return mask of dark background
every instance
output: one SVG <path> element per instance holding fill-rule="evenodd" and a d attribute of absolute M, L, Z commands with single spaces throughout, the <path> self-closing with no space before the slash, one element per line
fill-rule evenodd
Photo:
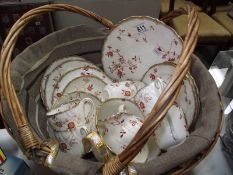
<path fill-rule="evenodd" d="M 54 31 L 53 18 L 51 13 L 47 13 L 38 17 L 27 25 L 20 34 L 13 52 L 12 59 L 20 53 L 27 47 L 50 33 Z M 33 8 L 48 4 L 52 2 L 50 1 L 35 3 L 20 3 L 22 2 L 15 0 L 7 1 L 2 1 L 0 0 L 0 49 L 9 31 L 15 22 L 26 12 Z M 5 127 L 3 125 L 2 118 L 0 115 L 0 128 L 1 128 Z"/>

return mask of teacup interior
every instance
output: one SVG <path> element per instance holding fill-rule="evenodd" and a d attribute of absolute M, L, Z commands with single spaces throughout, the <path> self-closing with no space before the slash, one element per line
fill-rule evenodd
<path fill-rule="evenodd" d="M 106 101 L 102 104 L 100 108 L 97 116 L 98 118 L 98 120 L 103 120 L 107 119 L 112 116 L 118 113 L 119 111 L 119 107 L 123 105 L 124 105 L 125 111 L 126 112 L 130 114 L 133 114 L 143 119 L 144 119 L 144 117 L 141 111 L 135 103 L 130 100 L 117 98 L 113 98 Z"/>

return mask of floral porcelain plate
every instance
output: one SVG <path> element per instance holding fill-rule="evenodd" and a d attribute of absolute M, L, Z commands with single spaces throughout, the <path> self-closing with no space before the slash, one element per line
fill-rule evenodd
<path fill-rule="evenodd" d="M 50 108 L 52 104 L 51 103 L 52 95 L 54 88 L 57 88 L 58 81 L 60 80 L 63 75 L 72 70 L 83 67 L 91 66 L 96 68 L 97 69 L 99 68 L 97 67 L 91 63 L 86 61 L 80 60 L 69 60 L 65 62 L 64 62 L 57 67 L 47 76 L 47 80 L 46 81 L 44 93 L 45 97 L 44 99 L 44 103 L 48 110 Z"/>
<path fill-rule="evenodd" d="M 188 126 L 190 127 L 192 123 L 196 118 L 198 113 L 199 106 L 199 102 L 197 88 L 195 87 L 195 83 L 190 74 L 188 73 L 184 79 L 181 87 L 180 92 L 176 100 L 176 102 L 182 109 L 186 117 Z M 145 74 L 142 79 L 142 82 L 149 84 L 159 78 L 166 84 L 168 84 L 171 78 L 172 74 L 175 70 L 175 64 L 170 63 L 166 62 L 167 63 L 156 64 L 158 65 L 153 65 Z"/>
<path fill-rule="evenodd" d="M 182 41 L 181 39 L 174 30 L 162 22 L 156 19 L 149 17 L 139 17 L 135 16 L 122 21 L 112 30 L 106 38 L 103 46 L 102 53 L 102 62 L 105 73 L 110 77 L 115 80 L 140 80 L 147 69 L 148 70 L 152 65 L 168 61 L 176 63 L 181 52 L 182 46 Z"/>
<path fill-rule="evenodd" d="M 102 101 L 102 94 L 103 90 L 106 85 L 106 83 L 104 81 L 97 77 L 93 75 L 83 75 L 85 76 L 81 76 L 73 80 L 67 85 L 63 91 L 63 95 L 64 94 L 70 93 L 76 91 L 81 91 L 85 92 L 90 93 L 95 96 L 100 100 Z M 62 90 L 61 88 L 60 90 Z"/>
<path fill-rule="evenodd" d="M 44 93 L 46 84 L 48 78 L 51 73 L 52 72 L 56 69 L 58 69 L 64 62 L 78 60 L 84 60 L 83 58 L 76 56 L 72 56 L 70 57 L 66 57 L 62 59 L 60 59 L 54 62 L 47 68 L 42 79 L 41 84 L 40 91 L 41 89 L 41 97 L 43 101 L 45 101 L 45 97 Z"/>
<path fill-rule="evenodd" d="M 100 79 L 107 84 L 112 83 L 112 80 L 106 76 L 103 72 L 98 69 L 97 68 L 88 66 L 89 67 L 84 67 L 76 69 L 66 73 L 66 74 L 62 76 L 58 83 L 56 88 L 54 89 L 53 94 L 51 101 L 52 105 L 57 99 L 63 95 L 63 91 L 68 84 L 73 80 L 81 76 L 86 75 L 94 75 Z"/>
<path fill-rule="evenodd" d="M 63 95 L 59 98 L 60 99 L 55 102 L 57 103 L 54 103 L 51 109 L 53 109 L 57 108 L 62 105 L 64 105 L 70 102 L 78 100 L 81 100 L 85 98 L 89 98 L 93 101 L 96 108 L 99 108 L 102 103 L 101 102 L 97 97 L 89 93 L 88 93 L 81 91 L 74 91 L 74 92 L 64 95 Z"/>

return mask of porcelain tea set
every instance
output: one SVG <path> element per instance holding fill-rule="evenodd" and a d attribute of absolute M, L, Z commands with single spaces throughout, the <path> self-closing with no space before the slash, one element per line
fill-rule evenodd
<path fill-rule="evenodd" d="M 47 68 L 43 77 L 41 84 L 41 97 L 47 110 L 47 126 L 50 137 L 56 138 L 60 144 L 60 148 L 63 152 L 81 157 L 92 150 L 98 161 L 106 161 L 111 155 L 118 154 L 124 150 L 128 145 L 142 125 L 147 116 L 151 111 L 154 105 L 170 80 L 173 73 L 182 48 L 182 40 L 172 29 L 163 23 L 155 19 L 148 17 L 131 17 L 122 21 L 110 32 L 106 38 L 103 46 L 101 60 L 102 60 L 103 70 L 92 63 L 78 56 L 72 56 L 57 60 Z M 189 134 L 189 129 L 195 121 L 199 107 L 198 92 L 194 81 L 189 73 L 183 81 L 178 97 L 175 102 L 166 115 L 164 119 L 141 151 L 135 158 L 133 162 L 143 163 L 161 154 L 161 150 L 167 151 L 183 143 Z"/>

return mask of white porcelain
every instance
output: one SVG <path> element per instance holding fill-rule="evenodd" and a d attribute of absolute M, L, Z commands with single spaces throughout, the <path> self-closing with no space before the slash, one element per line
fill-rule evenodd
<path fill-rule="evenodd" d="M 186 138 L 187 138 L 189 134 L 188 129 L 185 118 L 184 114 L 180 108 L 174 105 L 169 109 L 169 110 L 166 116 L 161 123 L 160 126 L 156 129 L 155 134 L 156 142 L 159 147 L 164 150 L 168 150 L 168 149 L 176 146 L 184 142 Z"/>
<path fill-rule="evenodd" d="M 157 144 L 161 149 L 166 150 L 169 148 L 173 147 L 183 142 L 189 134 L 185 116 L 181 108 L 175 105 L 172 105 L 161 124 L 160 125 L 155 132 Z M 149 114 L 157 101 L 160 95 L 166 86 L 162 79 L 158 78 L 153 82 L 152 82 L 147 86 L 143 88 L 139 91 L 138 92 L 134 98 L 136 103 L 146 117 Z"/>
<path fill-rule="evenodd" d="M 148 85 L 138 91 L 134 98 L 135 103 L 136 103 L 142 112 L 143 112 L 144 116 L 147 116 L 151 111 L 157 101 L 159 97 L 166 85 L 163 81 L 163 80 L 159 78 L 152 82 Z"/>
<path fill-rule="evenodd" d="M 88 134 L 87 128 L 83 126 L 79 126 L 69 131 L 56 132 L 55 130 L 54 134 L 56 139 L 58 139 L 60 148 L 60 150 L 70 155 L 75 156 L 81 157 L 85 152 L 84 153 L 84 148 L 82 143 L 82 139 Z"/>
<path fill-rule="evenodd" d="M 98 116 L 97 114 L 98 120 L 102 121 L 106 120 L 110 117 L 118 113 L 119 112 L 119 108 L 123 107 L 122 111 L 123 110 L 128 112 L 127 113 L 133 114 L 142 119 L 143 121 L 145 117 L 144 116 L 140 109 L 138 108 L 137 104 L 132 101 L 128 99 L 114 98 L 110 98 L 112 99 L 109 99 L 104 102 L 103 102 L 98 111 Z"/>
<path fill-rule="evenodd" d="M 189 135 L 188 127 L 185 116 L 181 108 L 176 105 L 173 105 L 169 110 L 167 116 L 167 118 L 169 122 L 171 130 L 175 139 L 175 143 L 176 145 L 182 143 Z"/>
<path fill-rule="evenodd" d="M 156 19 L 149 17 L 141 17 L 135 16 L 122 21 L 111 30 L 104 43 L 102 51 L 102 62 L 105 73 L 113 79 L 116 80 L 140 80 L 145 72 L 152 65 L 160 63 L 167 61 L 173 62 L 177 62 L 182 48 L 182 40 L 173 29 L 162 22 Z"/>
<path fill-rule="evenodd" d="M 52 107 L 50 111 L 53 109 L 55 109 L 67 104 L 70 102 L 80 101 L 85 98 L 89 98 L 93 101 L 95 108 L 99 108 L 101 106 L 101 102 L 97 97 L 92 95 L 92 94 L 80 91 L 74 91 L 76 92 L 69 93 L 65 95 L 64 95 L 57 100 Z"/>
<path fill-rule="evenodd" d="M 175 145 L 175 139 L 172 132 L 171 131 L 170 125 L 167 118 L 164 118 L 162 122 L 161 122 L 159 126 L 156 130 L 153 137 L 155 138 L 156 142 L 160 149 L 165 150 L 166 150 L 171 147 Z"/>
<path fill-rule="evenodd" d="M 198 102 L 199 102 L 197 93 L 198 94 L 197 90 L 193 84 L 195 84 L 192 79 L 190 74 L 186 74 L 188 75 L 185 77 L 181 86 L 180 92 L 176 100 L 176 103 L 181 107 L 184 112 L 189 127 L 192 123 L 192 122 L 196 117 L 198 109 Z M 166 85 L 168 84 L 175 69 L 175 65 L 170 63 L 161 63 L 163 64 L 154 65 L 146 72 L 142 79 L 143 83 L 149 84 L 159 78 L 163 80 L 163 81 Z"/>
<path fill-rule="evenodd" d="M 68 72 L 75 69 L 83 67 L 91 66 L 96 68 L 97 70 L 98 68 L 98 67 L 91 63 L 87 61 L 79 60 L 69 60 L 65 62 L 64 62 L 54 69 L 48 76 L 46 81 L 44 94 L 45 96 L 45 106 L 49 109 L 51 108 L 52 104 L 51 105 L 52 98 L 52 94 L 55 88 L 56 89 L 58 85 L 58 83 L 63 75 L 64 75 Z"/>
<path fill-rule="evenodd" d="M 102 96 L 104 88 L 106 85 L 106 83 L 104 81 L 97 77 L 93 75 L 94 76 L 88 75 L 83 75 L 71 81 L 65 88 L 62 93 L 65 94 L 70 93 L 76 91 L 81 91 L 85 92 L 90 93 L 95 96 L 100 100 L 104 99 L 102 97 Z"/>
<path fill-rule="evenodd" d="M 46 70 L 41 81 L 41 88 L 40 86 L 41 96 L 42 100 L 45 101 L 45 93 L 44 95 L 46 83 L 48 78 L 52 71 L 53 71 L 59 67 L 64 63 L 68 61 L 79 60 L 84 60 L 84 59 L 78 56 L 72 56 L 70 57 L 66 57 L 58 60 L 52 63 Z"/>
<path fill-rule="evenodd" d="M 145 86 L 146 85 L 142 82 L 138 81 L 124 81 L 120 82 L 113 83 L 106 85 L 103 91 L 103 101 L 104 101 L 110 98 L 121 98 L 130 99 L 136 95 L 137 91 Z"/>
<path fill-rule="evenodd" d="M 110 149 L 110 150 L 116 154 L 118 154 L 122 152 L 128 145 L 142 125 L 143 123 L 141 116 L 135 116 L 137 115 L 127 113 L 127 111 L 124 107 L 124 105 L 120 105 L 122 106 L 119 106 L 118 113 L 106 119 L 102 120 L 100 119 L 102 119 L 101 115 L 98 116 L 98 120 L 99 119 L 97 123 L 99 132 L 102 137 L 103 137 L 105 142 Z M 146 145 L 145 145 L 139 154 L 134 158 L 133 162 L 143 163 L 147 160 L 149 152 L 148 146 Z"/>
<path fill-rule="evenodd" d="M 79 68 L 71 71 L 62 76 L 57 85 L 57 87 L 58 88 L 54 89 L 53 94 L 52 104 L 55 103 L 56 100 L 63 95 L 64 95 L 63 92 L 66 86 L 73 80 L 81 76 L 86 75 L 93 75 L 101 79 L 103 82 L 108 83 L 112 83 L 112 79 L 111 81 L 103 72 L 99 70 L 94 67 L 82 67 L 84 68 Z"/>
<path fill-rule="evenodd" d="M 47 115 L 52 117 L 48 117 L 48 121 L 53 130 L 58 131 L 68 131 L 80 126 L 86 126 L 89 131 L 96 130 L 95 126 L 96 110 L 95 106 L 93 102 L 90 98 L 83 98 L 85 99 L 73 101 L 63 105 L 48 112 Z"/>

